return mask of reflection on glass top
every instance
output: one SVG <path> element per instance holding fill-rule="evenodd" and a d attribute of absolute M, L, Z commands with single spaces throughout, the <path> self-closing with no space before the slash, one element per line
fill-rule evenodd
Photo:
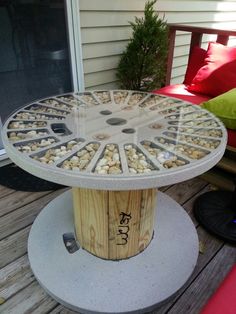
<path fill-rule="evenodd" d="M 59 171 L 66 171 L 85 172 L 102 175 L 147 175 L 164 171 L 169 171 L 181 167 L 187 167 L 192 163 L 205 158 L 220 146 L 223 136 L 222 127 L 216 118 L 211 114 L 197 106 L 180 100 L 159 95 L 132 91 L 116 90 L 114 91 L 99 91 L 60 95 L 37 101 L 22 108 L 7 121 L 6 136 L 17 152 L 22 154 L 32 162 L 42 164 L 46 167 L 53 167 Z"/>

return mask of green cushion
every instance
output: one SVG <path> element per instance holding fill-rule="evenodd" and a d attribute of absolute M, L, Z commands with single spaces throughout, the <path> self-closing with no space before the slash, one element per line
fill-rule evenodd
<path fill-rule="evenodd" d="M 235 88 L 231 90 L 206 102 L 202 102 L 201 106 L 214 114 L 224 123 L 226 127 L 232 129 L 236 129 L 236 88 Z"/>

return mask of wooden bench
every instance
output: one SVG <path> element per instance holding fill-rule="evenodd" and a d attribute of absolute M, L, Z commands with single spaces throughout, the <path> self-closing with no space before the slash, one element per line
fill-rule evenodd
<path fill-rule="evenodd" d="M 174 97 L 191 101 L 196 104 L 198 104 L 202 101 L 206 100 L 207 96 L 205 95 L 201 95 L 192 93 L 187 92 L 187 96 L 181 93 L 185 90 L 184 84 L 170 85 L 175 45 L 177 31 L 187 32 L 191 34 L 191 37 L 189 47 L 188 64 L 195 46 L 201 47 L 204 34 L 211 35 L 216 35 L 216 42 L 227 45 L 230 37 L 232 36 L 236 37 L 236 31 L 232 30 L 227 30 L 208 28 L 174 24 L 169 24 L 169 40 L 166 75 L 165 87 L 153 92 L 164 94 Z M 233 191 L 235 188 L 234 178 L 236 178 L 236 144 L 232 145 L 234 146 L 228 145 L 224 156 L 214 169 L 204 174 L 202 178 L 215 185 L 224 189 Z M 235 144 L 236 142 L 236 131 L 229 130 L 231 136 L 235 136 Z M 236 81 L 235 86 L 236 88 Z"/>

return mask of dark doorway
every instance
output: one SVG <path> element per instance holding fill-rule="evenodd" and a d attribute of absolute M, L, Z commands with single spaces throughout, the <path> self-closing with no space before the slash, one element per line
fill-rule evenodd
<path fill-rule="evenodd" d="M 3 123 L 9 115 L 21 106 L 36 99 L 60 93 L 71 91 L 72 87 L 68 43 L 66 16 L 65 17 L 66 8 L 63 0 L 30 0 L 10 0 L 4 1 L 0 0 L 0 117 Z"/>

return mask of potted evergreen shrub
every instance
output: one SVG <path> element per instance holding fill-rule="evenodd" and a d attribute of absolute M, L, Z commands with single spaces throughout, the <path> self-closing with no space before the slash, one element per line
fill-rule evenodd
<path fill-rule="evenodd" d="M 167 24 L 164 18 L 160 18 L 158 13 L 155 12 L 153 7 L 157 0 L 147 1 L 145 5 L 144 16 L 141 18 L 135 17 L 135 22 L 129 22 L 133 30 L 133 34 L 123 54 L 118 65 L 117 76 L 120 81 L 120 88 L 125 89 L 147 91 L 153 90 L 163 86 L 165 78 L 166 63 L 168 39 L 168 29 Z"/>

